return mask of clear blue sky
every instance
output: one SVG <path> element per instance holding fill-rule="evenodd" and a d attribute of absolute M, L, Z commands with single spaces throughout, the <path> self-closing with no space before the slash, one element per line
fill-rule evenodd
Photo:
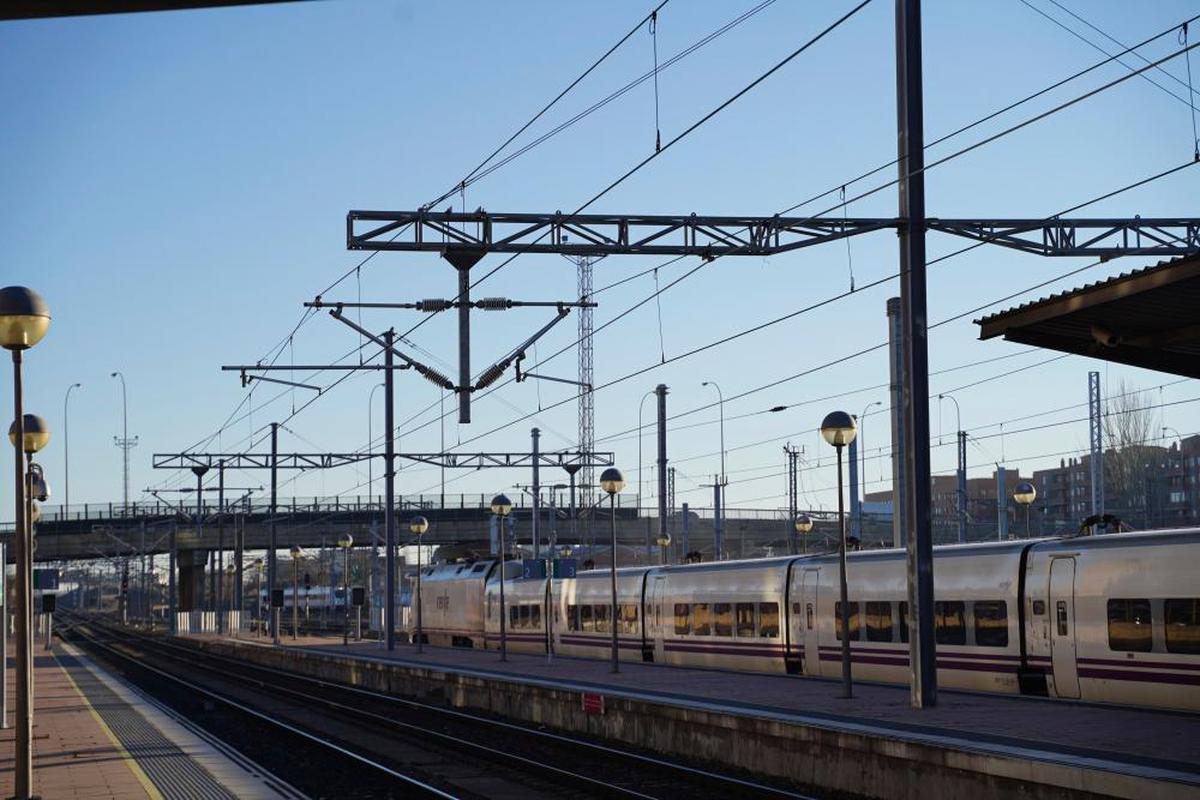
<path fill-rule="evenodd" d="M 484 3 L 327 2 L 0 24 L 0 166 L 0 260 L 3 282 L 35 286 L 53 308 L 52 332 L 27 358 L 27 408 L 48 417 L 56 438 L 41 459 L 62 501 L 63 395 L 72 381 L 84 384 L 70 399 L 71 501 L 99 502 L 120 499 L 120 386 L 108 373 L 120 369 L 128 380 L 134 498 L 148 485 L 178 485 L 179 477 L 150 469 L 150 454 L 187 448 L 216 432 L 247 394 L 220 365 L 259 360 L 291 330 L 307 301 L 362 257 L 344 249 L 345 213 L 352 208 L 411 209 L 441 194 L 650 9 L 651 3 Z M 895 157 L 893 3 L 874 4 L 592 207 L 592 211 L 772 214 Z M 1190 159 L 1192 126 L 1186 105 L 1143 80 L 1134 80 L 928 173 L 930 216 L 1045 216 Z M 596 337 L 598 383 L 843 291 L 848 287 L 848 253 L 841 242 L 772 259 L 726 259 L 707 266 L 662 296 L 661 315 L 651 302 Z M 925 3 L 926 129 L 930 140 L 1094 62 L 1102 56 L 1016 0 L 965 3 L 942 0 Z M 719 381 L 727 397 L 875 344 L 886 336 L 884 307 L 895 281 L 597 393 L 596 430 L 600 439 L 636 426 L 639 399 L 659 382 L 669 384 L 672 414 L 716 399 L 701 380 Z M 789 437 L 823 465 L 803 473 L 805 499 L 829 506 L 834 473 L 814 428 L 834 406 L 855 413 L 886 394 L 878 389 L 766 416 L 732 417 L 886 381 L 886 360 L 878 352 L 726 404 L 731 504 L 771 508 L 785 504 L 782 444 Z M 654 95 L 648 83 L 466 191 L 466 207 L 526 211 L 571 210 L 654 149 Z M 851 3 L 780 0 L 660 76 L 661 128 L 669 139 L 851 7 Z M 999 431 L 984 425 L 1085 401 L 1087 370 L 1100 368 L 1112 392 L 1123 380 L 1168 403 L 1200 396 L 1194 380 L 1157 388 L 1176 379 L 1073 357 L 958 392 L 964 426 L 981 436 Z M 547 449 L 575 447 L 573 402 L 470 442 L 475 437 L 572 395 L 571 387 L 530 381 L 477 401 L 472 426 L 445 425 L 446 443 L 468 450 L 524 450 L 537 423 Z M 982 247 L 930 270 L 930 313 L 934 322 L 1088 263 L 1081 259 L 1043 259 Z M 281 450 L 352 450 L 365 446 L 371 375 L 357 375 L 287 422 Z M 326 297 L 400 300 L 452 295 L 454 275 L 435 254 L 382 254 Z M 1002 459 L 1024 471 L 1058 462 L 1053 454 L 1087 447 L 1083 422 L 982 440 L 969 453 L 974 475 Z M 1123 43 L 1139 41 L 1200 11 L 1196 2 L 1063 2 Z M 718 470 L 716 409 L 680 421 L 713 423 L 671 432 L 680 500 L 707 505 L 703 484 Z M 1198 167 L 1088 208 L 1092 216 L 1198 215 Z M 574 269 L 558 257 L 522 257 L 480 287 L 480 294 L 547 300 L 573 297 Z M 652 66 L 651 38 L 643 29 L 530 133 L 545 131 Z M 672 0 L 659 16 L 658 49 L 662 61 L 755 4 Z M 979 341 L 969 318 L 936 329 L 929 344 L 934 371 L 1021 352 L 1016 345 Z M 262 386 L 208 449 L 243 450 L 253 432 L 310 397 Z M 550 314 L 529 310 L 477 317 L 474 362 L 480 368 L 541 325 Z M 301 327 L 280 363 L 322 363 L 351 351 L 358 338 L 320 315 Z M 1112 65 L 931 152 L 940 156 L 1127 72 Z M 895 234 L 883 233 L 851 240 L 854 273 L 859 286 L 896 271 Z M 931 378 L 934 393 L 1049 358 L 1031 353 Z M 443 370 L 457 359 L 453 323 L 447 316 L 412 336 Z M 353 493 L 366 468 L 299 478 L 284 494 Z M 396 417 L 405 421 L 439 399 L 435 387 L 407 373 L 400 376 Z M 595 317 L 600 325 L 654 290 L 650 275 L 603 294 Z M 491 493 L 529 476 L 494 472 L 451 475 L 447 491 Z M 993 310 L 1146 264 L 1126 258 L 998 305 Z M 428 412 L 403 427 L 402 449 L 438 450 L 440 428 Z M 659 262 L 626 257 L 597 265 L 597 288 Z M 1200 430 L 1200 403 L 1166 408 L 1161 422 L 1187 434 Z M 437 491 L 438 472 L 411 467 L 400 476 L 401 492 Z M 896 196 L 889 190 L 850 206 L 849 215 L 892 215 Z M 637 439 L 605 440 L 633 483 L 637 472 Z M 363 314 L 369 327 L 405 329 L 419 318 L 404 311 Z M 575 340 L 573 317 L 538 346 L 543 356 Z M 867 455 L 886 441 L 883 415 L 865 424 Z M 954 429 L 952 406 L 931 404 L 934 434 Z M 542 368 L 548 374 L 572 377 L 576 359 L 570 351 Z M 0 518 L 11 519 L 11 481 L 0 481 Z M 934 470 L 953 469 L 953 447 L 934 449 Z M 1145 51 L 1154 59 L 1179 46 L 1173 33 Z M 930 235 L 931 257 L 965 243 Z M 696 265 L 688 260 L 659 271 L 662 284 Z M 887 476 L 887 463 L 869 456 L 868 480 Z M 1045 0 L 1029 1 L 1098 39 Z M 232 485 L 259 485 L 265 475 L 230 475 Z M 1154 78 L 1182 96 L 1187 90 L 1160 73 Z M 1078 409 L 1038 421 L 1078 418 Z M 1179 58 L 1166 68 L 1182 78 Z"/>

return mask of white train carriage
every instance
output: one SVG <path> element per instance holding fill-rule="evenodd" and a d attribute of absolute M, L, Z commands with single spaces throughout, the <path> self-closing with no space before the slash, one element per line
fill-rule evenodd
<path fill-rule="evenodd" d="M 504 636 L 507 649 L 511 651 L 545 653 L 548 646 L 546 616 L 547 580 L 543 578 L 522 578 L 522 564 L 518 562 L 508 562 L 508 578 L 504 586 L 504 606 L 507 619 Z M 484 612 L 487 647 L 491 649 L 500 649 L 500 586 L 498 580 L 490 580 L 487 586 L 486 606 Z"/>
<path fill-rule="evenodd" d="M 954 688 L 1017 693 L 1020 662 L 1018 580 L 1023 551 L 1032 545 L 1028 542 L 944 546 L 934 550 L 934 624 L 939 685 Z M 860 679 L 885 682 L 908 682 L 910 674 L 906 557 L 904 550 L 850 552 L 847 559 L 849 634 L 853 675 Z M 788 660 L 791 670 L 806 675 L 833 677 L 841 676 L 841 612 L 838 556 L 832 555 L 798 560 L 792 567 L 788 596 Z"/>
<path fill-rule="evenodd" d="M 531 652 L 544 652 L 546 648 L 544 611 L 546 584 L 545 579 L 526 579 L 522 578 L 523 564 L 519 561 L 507 561 L 504 566 L 504 604 L 508 618 L 505 634 L 506 647 L 513 650 Z M 500 569 L 491 569 L 481 600 L 480 613 L 481 640 L 487 649 L 500 649 Z"/>
<path fill-rule="evenodd" d="M 1027 661 L 1031 672 L 1043 675 L 1041 690 L 1058 697 L 1195 710 L 1200 709 L 1200 530 L 1184 530 L 1169 532 L 1086 537 L 1041 542 L 1029 555 L 1024 589 L 1027 626 Z"/>
<path fill-rule="evenodd" d="M 1200 710 L 1200 529 L 935 547 L 934 629 L 939 683 L 947 687 Z M 689 565 L 619 568 L 617 625 L 620 658 L 686 666 L 838 677 L 842 667 L 838 557 L 829 554 Z M 552 631 L 547 636 L 547 581 L 520 579 L 521 563 L 507 563 L 505 590 L 508 647 L 518 651 L 545 652 L 549 638 L 560 654 L 601 659 L 610 657 L 613 617 L 609 571 L 585 571 L 576 578 L 554 582 Z M 902 684 L 910 680 L 906 555 L 901 549 L 849 553 L 849 634 L 854 678 Z M 499 579 L 495 561 L 428 568 L 422 576 L 426 631 L 429 642 L 465 646 L 499 646 Z"/>
<path fill-rule="evenodd" d="M 420 595 L 421 599 L 422 633 L 425 642 L 437 645 L 465 647 L 484 647 L 484 625 L 483 620 L 485 587 L 497 564 L 495 560 L 442 564 L 422 568 Z M 413 633 L 415 637 L 415 608 L 413 608 Z"/>
<path fill-rule="evenodd" d="M 555 651 L 564 655 L 603 659 L 611 656 L 613 622 L 611 573 L 607 570 L 594 570 L 578 573 L 577 577 L 556 582 L 554 592 L 558 613 L 554 627 Z M 654 649 L 654 642 L 646 626 L 646 596 L 648 576 L 656 571 L 647 567 L 627 567 L 617 569 L 617 606 L 616 621 L 619 659 L 639 661 L 651 659 Z"/>
<path fill-rule="evenodd" d="M 647 575 L 646 614 L 654 661 L 683 666 L 699 666 L 738 670 L 783 672 L 786 667 L 786 630 L 783 624 L 783 592 L 791 566 L 798 558 L 773 558 L 743 561 L 717 562 L 658 569 Z"/>

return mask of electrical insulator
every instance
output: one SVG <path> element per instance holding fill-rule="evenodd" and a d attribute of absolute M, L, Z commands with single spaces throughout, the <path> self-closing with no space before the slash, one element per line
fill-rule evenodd
<path fill-rule="evenodd" d="M 509 299 L 500 297 L 490 297 L 486 298 L 481 298 L 475 301 L 476 308 L 483 310 L 506 310 L 511 307 L 511 302 Z"/>
<path fill-rule="evenodd" d="M 452 307 L 452 302 L 445 299 L 426 299 L 417 302 L 416 305 L 418 310 L 428 313 L 433 313 L 443 311 Z"/>
<path fill-rule="evenodd" d="M 496 382 L 504 373 L 506 365 L 502 363 L 497 363 L 485 370 L 475 385 L 475 390 L 481 390 Z"/>
<path fill-rule="evenodd" d="M 430 381 L 446 389 L 454 389 L 454 384 L 450 379 L 435 369 L 429 367 L 421 364 L 414 364 L 414 368 L 423 376 Z"/>

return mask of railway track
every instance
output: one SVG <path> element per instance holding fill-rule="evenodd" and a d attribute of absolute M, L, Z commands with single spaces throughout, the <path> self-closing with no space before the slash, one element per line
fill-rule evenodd
<path fill-rule="evenodd" d="M 413 789 L 435 796 L 505 798 L 572 797 L 696 798 L 696 794 L 735 798 L 808 798 L 793 789 L 556 733 L 477 714 L 253 664 L 197 650 L 162 639 L 77 619 L 64 633 L 88 649 L 102 651 L 135 671 L 148 669 L 213 696 L 216 701 L 241 705 L 261 716 L 343 751 L 338 757 L 354 756 L 396 784 L 393 788 L 359 789 L 359 797 L 416 796 Z M 294 784 L 299 781 L 289 772 L 286 778 Z"/>

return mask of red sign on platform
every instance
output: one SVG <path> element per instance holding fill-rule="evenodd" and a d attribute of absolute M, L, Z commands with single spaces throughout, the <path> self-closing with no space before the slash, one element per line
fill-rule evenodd
<path fill-rule="evenodd" d="M 585 714 L 603 715 L 605 706 L 603 695 L 594 693 L 584 693 L 581 698 L 582 709 Z"/>

